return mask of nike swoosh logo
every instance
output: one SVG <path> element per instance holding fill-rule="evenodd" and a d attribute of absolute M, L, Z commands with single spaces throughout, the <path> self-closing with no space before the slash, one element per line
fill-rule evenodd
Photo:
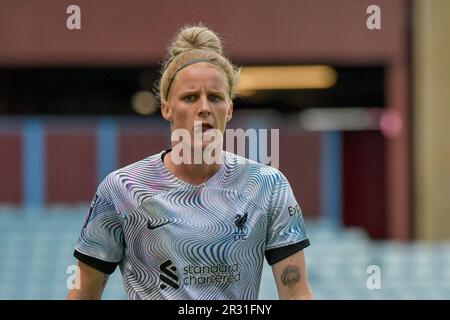
<path fill-rule="evenodd" d="M 151 225 L 150 221 L 148 221 L 147 226 L 147 227 L 149 230 L 153 230 L 163 226 L 169 223 L 170 222 L 166 222 L 158 225 Z"/>

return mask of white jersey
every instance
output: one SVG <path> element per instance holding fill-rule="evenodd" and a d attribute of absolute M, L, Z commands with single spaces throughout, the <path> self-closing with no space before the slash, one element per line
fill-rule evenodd
<path fill-rule="evenodd" d="M 167 150 L 110 173 L 99 186 L 79 238 L 74 254 L 76 258 L 104 273 L 111 274 L 119 264 L 123 277 L 128 299 L 258 299 L 264 256 L 271 265 L 303 249 L 309 245 L 300 208 L 293 195 L 290 185 L 282 173 L 275 169 L 224 151 L 223 162 L 219 171 L 204 184 L 193 186 L 177 178 L 169 172 L 162 161 Z"/>

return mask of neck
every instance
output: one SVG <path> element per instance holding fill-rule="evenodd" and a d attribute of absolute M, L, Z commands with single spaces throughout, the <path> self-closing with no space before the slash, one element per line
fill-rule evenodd
<path fill-rule="evenodd" d="M 207 181 L 219 171 L 221 167 L 221 163 L 216 161 L 211 164 L 207 164 L 202 160 L 200 164 L 190 163 L 185 163 L 177 164 L 173 159 L 173 153 L 171 150 L 164 158 L 164 164 L 171 173 L 176 177 L 190 184 L 195 185 L 199 185 Z M 221 153 L 216 159 L 219 158 L 220 160 Z M 193 153 L 191 159 L 194 159 Z"/>

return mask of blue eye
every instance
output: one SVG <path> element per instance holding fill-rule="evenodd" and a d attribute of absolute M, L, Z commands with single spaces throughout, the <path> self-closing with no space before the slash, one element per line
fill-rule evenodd
<path fill-rule="evenodd" d="M 189 95 L 187 96 L 186 96 L 182 99 L 186 102 L 191 102 L 195 101 L 196 98 L 195 95 Z"/>
<path fill-rule="evenodd" d="M 209 98 L 210 101 L 217 102 L 221 101 L 223 99 L 219 96 L 215 95 L 210 95 Z"/>

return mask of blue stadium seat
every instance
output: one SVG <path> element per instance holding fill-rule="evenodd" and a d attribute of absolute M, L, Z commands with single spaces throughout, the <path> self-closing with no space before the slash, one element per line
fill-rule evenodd
<path fill-rule="evenodd" d="M 417 242 L 407 243 L 400 243 L 393 241 L 371 241 L 362 230 L 354 228 L 346 229 L 317 221 L 308 223 L 308 233 L 312 244 L 305 251 L 310 283 L 316 299 L 450 299 L 450 242 L 430 243 Z M 0 299 L 65 299 L 68 291 L 66 284 L 68 278 L 67 267 L 76 264 L 76 260 L 72 255 L 87 209 L 86 205 L 69 207 L 57 206 L 35 210 L 28 210 L 7 206 L 0 206 L 0 244 Z M 276 288 L 270 265 L 265 262 L 261 282 L 260 299 L 278 299 Z M 116 272 L 111 276 L 104 294 L 104 299 L 126 299 L 119 267 Z M 367 273 L 367 266 L 376 265 L 380 268 L 381 288 L 370 290 L 367 286 L 367 280 L 372 274 Z"/>

